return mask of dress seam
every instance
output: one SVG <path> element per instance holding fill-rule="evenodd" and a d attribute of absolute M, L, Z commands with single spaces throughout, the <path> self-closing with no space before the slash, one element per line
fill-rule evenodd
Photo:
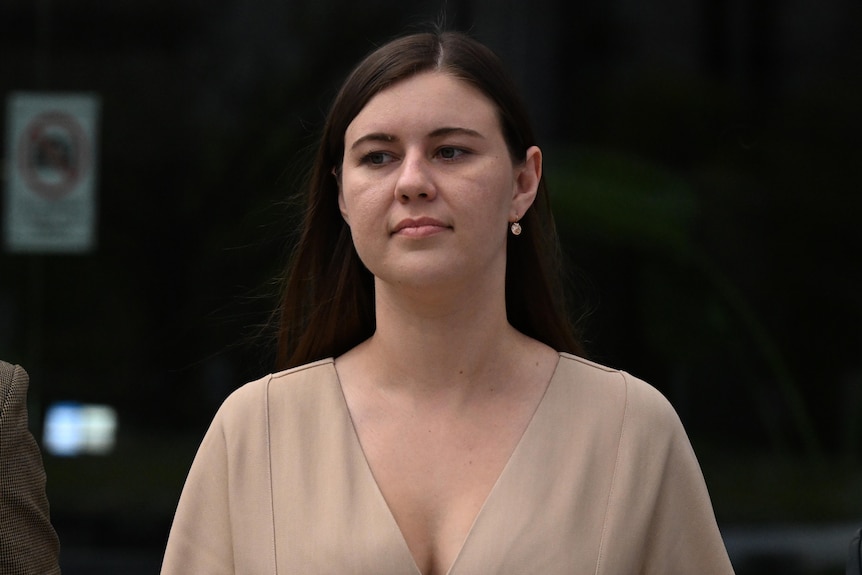
<path fill-rule="evenodd" d="M 608 526 L 608 520 L 617 482 L 617 475 L 619 471 L 624 433 L 625 433 L 627 420 L 629 403 L 628 382 L 624 373 L 620 371 L 615 371 L 622 377 L 625 400 L 624 399 L 623 413 L 621 419 L 617 451 L 614 464 L 614 469 L 608 494 L 604 517 L 602 523 L 602 529 L 596 563 L 595 575 L 599 575 L 603 566 L 603 563 Z"/>
<path fill-rule="evenodd" d="M 270 381 L 285 376 L 320 367 L 329 364 L 334 364 L 334 358 L 330 357 L 302 365 L 286 369 L 278 372 L 272 373 L 268 376 Z"/>
<path fill-rule="evenodd" d="M 274 494 L 273 475 L 272 454 L 270 418 L 269 391 L 273 377 L 271 376 L 267 379 L 264 396 L 264 414 L 266 429 L 266 434 L 265 434 L 268 463 L 267 467 L 269 483 L 270 515 L 272 526 L 271 535 L 272 557 L 272 572 L 277 575 L 278 568 L 276 538 L 276 531 L 274 505 Z"/>

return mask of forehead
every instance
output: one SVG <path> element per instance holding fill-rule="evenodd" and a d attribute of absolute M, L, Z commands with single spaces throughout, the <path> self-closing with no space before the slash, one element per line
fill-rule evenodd
<path fill-rule="evenodd" d="M 471 84 L 448 73 L 435 71 L 418 74 L 390 86 L 374 95 L 348 126 L 345 135 L 346 143 L 368 132 L 385 132 L 426 129 L 430 131 L 442 127 L 456 127 L 469 128 L 483 133 L 491 131 L 501 132 L 496 105 L 482 92 Z"/>

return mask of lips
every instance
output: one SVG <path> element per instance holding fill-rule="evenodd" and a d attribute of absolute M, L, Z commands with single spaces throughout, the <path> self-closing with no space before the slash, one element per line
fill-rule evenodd
<path fill-rule="evenodd" d="M 400 221 L 392 230 L 393 235 L 397 234 L 418 237 L 430 235 L 449 228 L 449 226 L 438 220 L 428 217 L 423 217 L 419 218 L 408 218 Z"/>

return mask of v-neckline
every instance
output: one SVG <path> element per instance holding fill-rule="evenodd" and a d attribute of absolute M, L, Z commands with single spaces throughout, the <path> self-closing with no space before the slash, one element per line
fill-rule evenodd
<path fill-rule="evenodd" d="M 446 571 L 446 575 L 453 575 L 459 561 L 462 557 L 478 522 L 494 498 L 503 479 L 521 451 L 524 443 L 532 428 L 555 380 L 561 363 L 562 354 L 558 353 L 555 365 L 542 393 L 521 434 L 475 516 L 452 562 Z M 364 448 L 360 439 L 357 427 L 349 407 L 343 385 L 336 366 L 335 358 L 331 358 L 331 366 L 334 373 L 342 408 L 350 424 L 353 447 L 358 450 L 364 463 L 365 478 L 373 487 L 385 515 L 399 538 L 399 543 L 409 558 L 415 575 L 424 575 L 419 567 L 413 554 L 408 545 L 406 538 L 391 509 L 374 474 Z"/>

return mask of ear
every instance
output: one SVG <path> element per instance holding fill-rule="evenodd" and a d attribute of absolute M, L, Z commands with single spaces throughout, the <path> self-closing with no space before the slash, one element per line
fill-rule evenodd
<path fill-rule="evenodd" d="M 335 178 L 338 189 L 338 201 L 339 209 L 341 213 L 342 217 L 349 227 L 349 219 L 347 213 L 346 206 L 344 198 L 340 171 L 337 167 L 333 167 L 331 172 L 333 177 Z"/>
<path fill-rule="evenodd" d="M 536 146 L 531 146 L 526 153 L 525 160 L 514 168 L 513 194 L 510 215 L 510 221 L 515 222 L 523 216 L 535 200 L 542 174 L 542 151 Z"/>

